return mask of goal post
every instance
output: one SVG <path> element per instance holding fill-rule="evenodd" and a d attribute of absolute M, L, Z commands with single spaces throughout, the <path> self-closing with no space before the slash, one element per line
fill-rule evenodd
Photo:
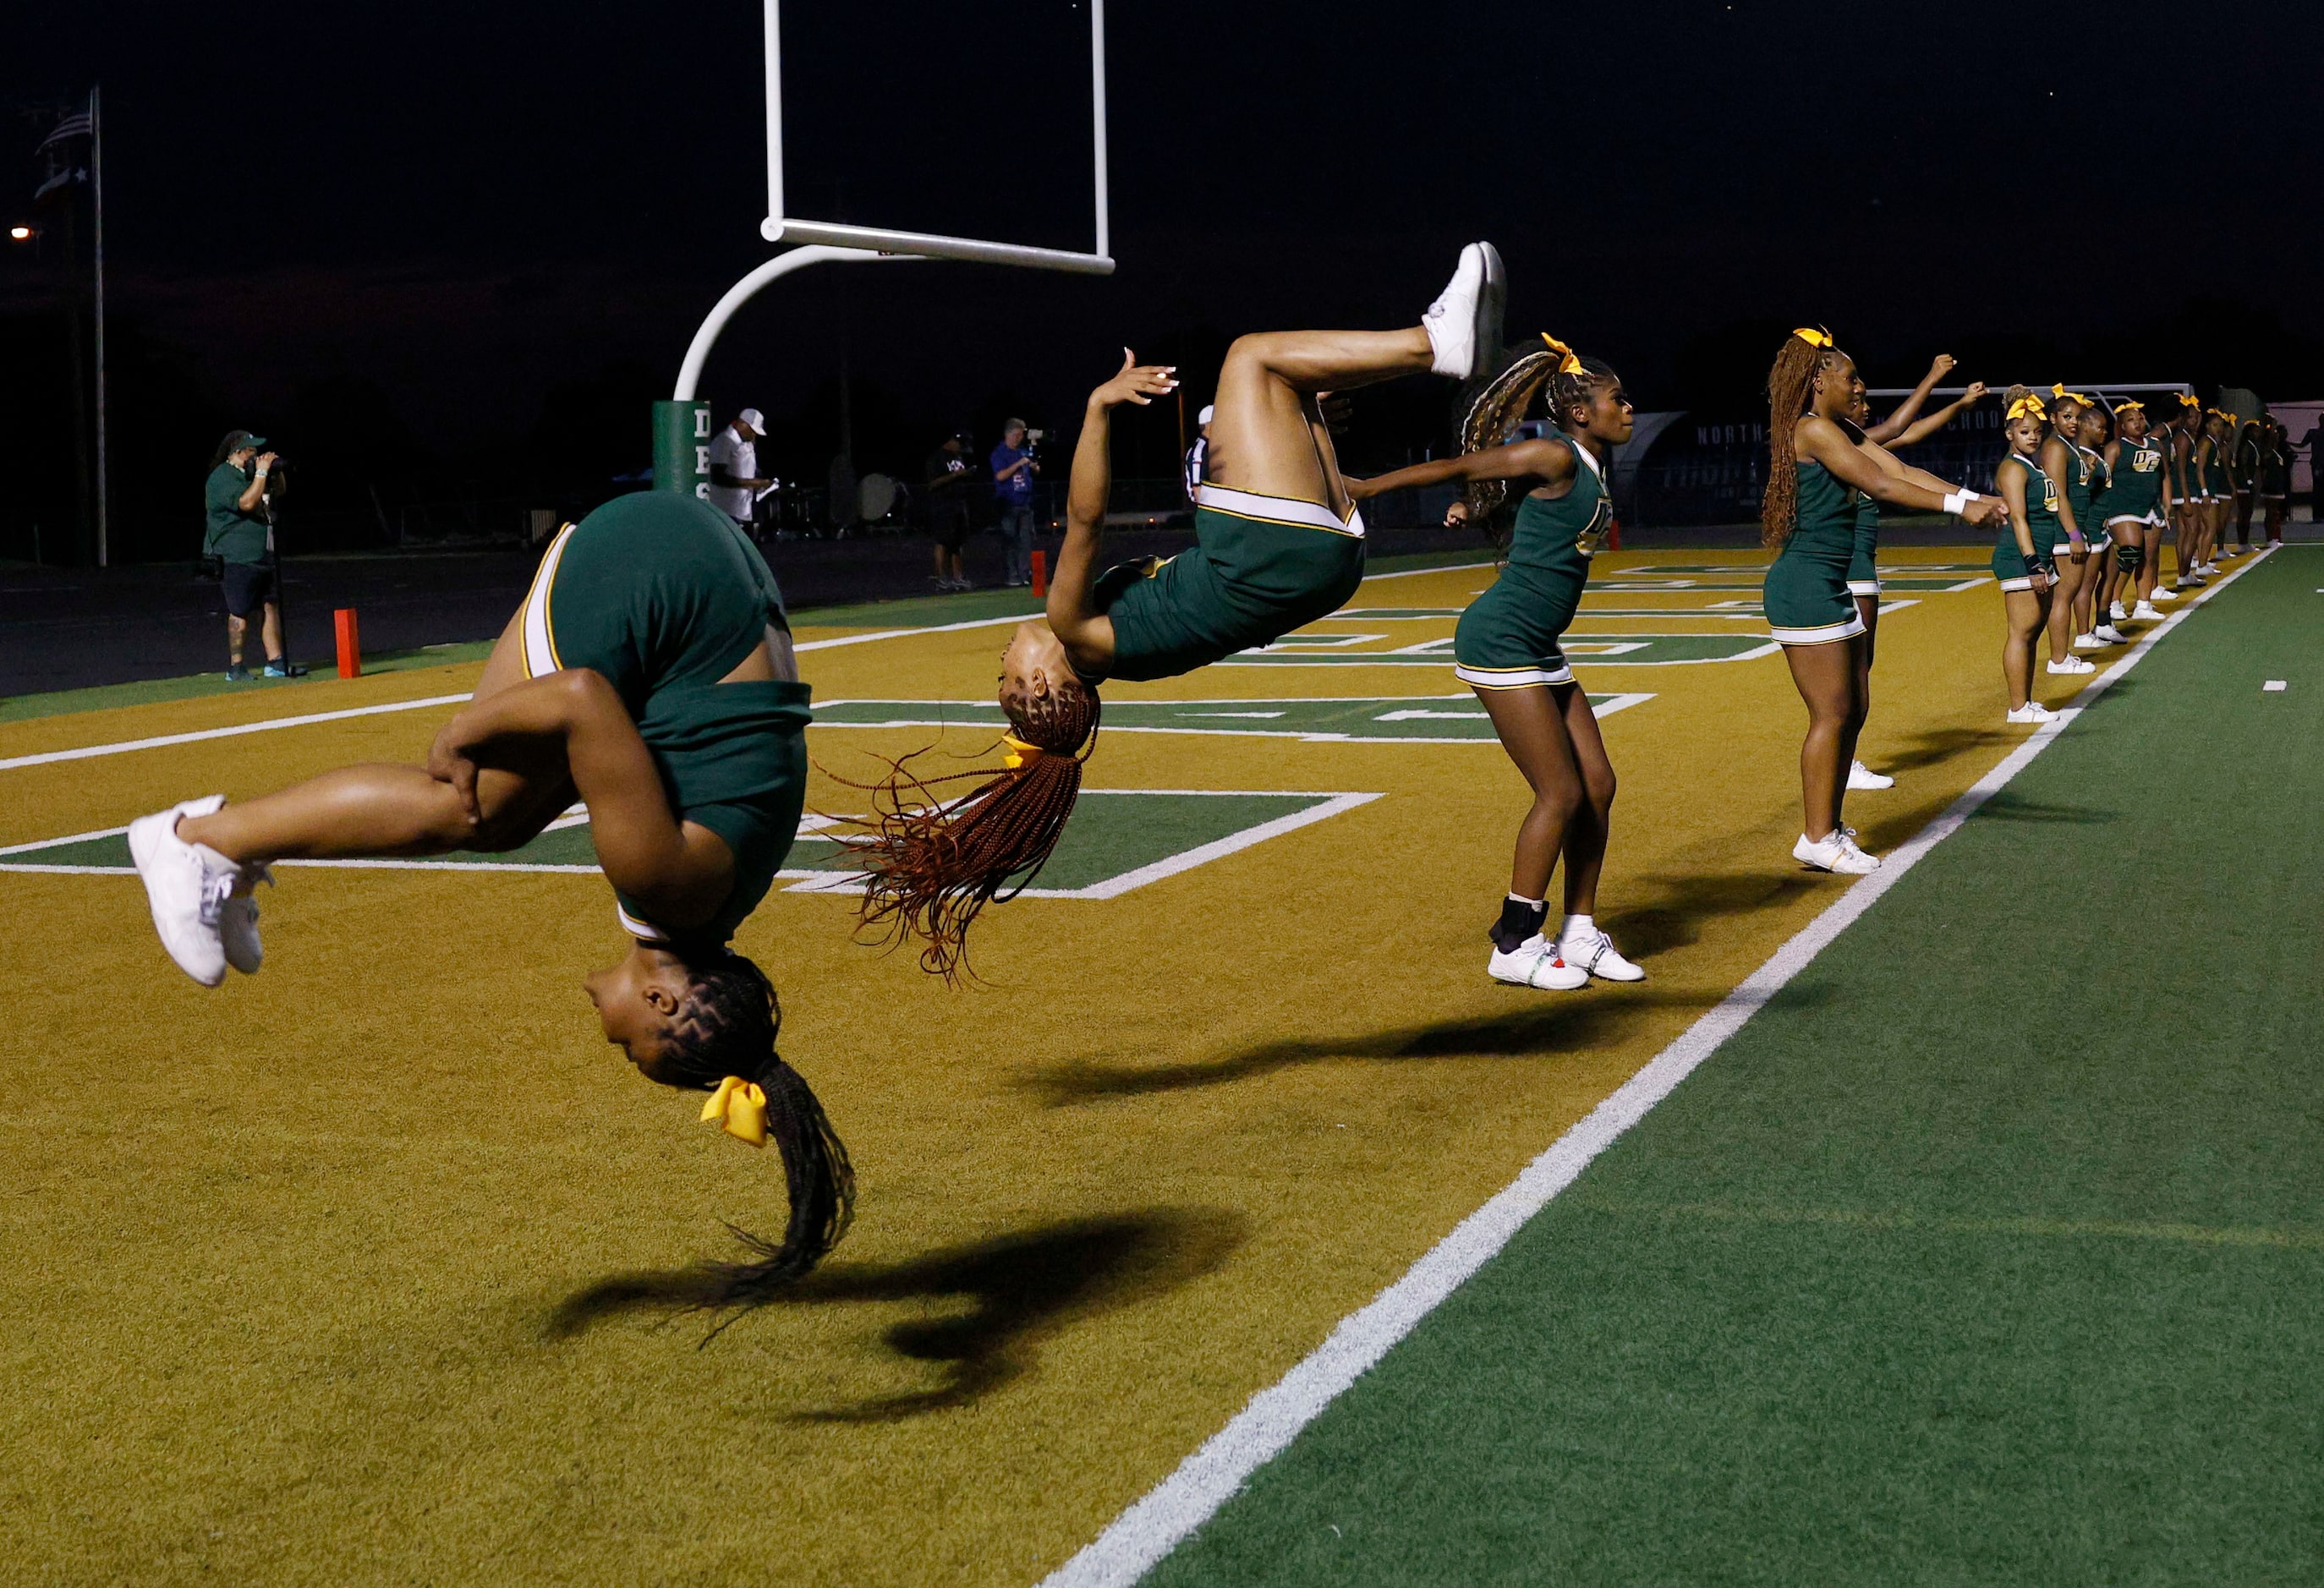
<path fill-rule="evenodd" d="M 1087 253 L 989 239 L 961 237 L 794 217 L 786 213 L 780 0 L 762 0 L 767 125 L 768 212 L 759 229 L 766 242 L 798 245 L 757 267 L 725 292 L 698 328 L 686 353 L 669 401 L 655 404 L 655 488 L 702 494 L 707 487 L 706 448 L 698 451 L 694 433 L 708 420 L 697 395 L 707 356 L 733 315 L 757 293 L 781 277 L 815 263 L 911 259 L 959 261 L 1106 276 L 1116 269 L 1111 248 L 1105 58 L 1104 0 L 1090 0 L 1090 34 L 1093 242 Z"/>

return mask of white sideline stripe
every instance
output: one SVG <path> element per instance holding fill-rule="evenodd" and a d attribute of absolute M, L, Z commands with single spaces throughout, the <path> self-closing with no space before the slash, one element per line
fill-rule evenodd
<path fill-rule="evenodd" d="M 27 755 L 0 760 L 0 771 L 103 756 L 328 722 L 461 703 L 471 697 L 464 693 L 263 720 L 247 724 Z"/>
<path fill-rule="evenodd" d="M 1043 614 L 1038 610 L 995 617 L 921 627 L 897 628 L 798 643 L 793 646 L 795 653 L 853 645 L 896 638 L 954 632 L 1021 623 Z"/>
<path fill-rule="evenodd" d="M 2079 704 L 2044 724 L 1915 836 L 1889 854 L 1880 869 L 1855 882 L 1737 988 L 1526 1168 L 1515 1181 L 1471 1214 L 1370 1304 L 1343 1320 L 1320 1347 L 1265 1390 L 1151 1491 L 1120 1515 L 1098 1537 L 1045 1580 L 1043 1588 L 1128 1588 L 1231 1499 L 1244 1482 L 1504 1246 L 1518 1229 L 1712 1054 L 1927 854 L 1951 835 L 2055 739 L 2080 712 Z M 2090 681 L 2078 699 L 2088 700 L 2128 671 L 2164 633 L 2261 559 L 2220 579 L 2135 643 L 2116 666 Z"/>

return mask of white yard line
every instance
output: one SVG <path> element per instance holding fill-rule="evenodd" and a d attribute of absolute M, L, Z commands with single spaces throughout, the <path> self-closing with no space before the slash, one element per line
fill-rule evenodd
<path fill-rule="evenodd" d="M 1369 1305 L 1343 1320 L 1317 1349 L 1273 1385 L 1259 1392 L 1230 1423 L 1045 1582 L 1044 1588 L 1128 1588 L 1208 1519 L 1309 1423 L 1499 1251 L 1524 1224 L 1702 1063 L 1934 847 L 1950 836 L 2061 734 L 2081 710 L 2080 704 L 2043 725 L 1919 834 L 1887 854 L 1880 870 L 1854 883 L 1743 983 L 1525 1168 L 1515 1181 L 1466 1219 Z M 2087 702 L 2130 670 L 2164 633 L 2267 555 L 2263 553 L 2173 613 L 2085 688 L 2077 700 Z"/>
<path fill-rule="evenodd" d="M 325 712 L 267 719 L 247 724 L 39 753 L 0 760 L 0 771 L 85 759 L 329 722 L 462 703 L 470 697 L 463 693 Z"/>

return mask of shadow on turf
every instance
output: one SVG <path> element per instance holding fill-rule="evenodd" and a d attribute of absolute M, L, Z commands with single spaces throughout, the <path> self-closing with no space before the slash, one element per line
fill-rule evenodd
<path fill-rule="evenodd" d="M 1247 1236 L 1247 1223 L 1240 1214 L 1214 1209 L 1156 1208 L 1111 1216 L 1060 1223 L 940 1251 L 898 1263 L 826 1263 L 769 1302 L 768 1307 L 926 1301 L 932 1315 L 899 1323 L 886 1330 L 886 1343 L 899 1356 L 942 1366 L 944 1380 L 932 1389 L 795 1415 L 798 1421 L 889 1422 L 965 1405 L 1033 1371 L 1038 1346 L 1076 1321 L 1158 1296 L 1213 1270 Z M 630 1314 L 676 1316 L 705 1309 L 714 1297 L 712 1272 L 698 1268 L 620 1275 L 591 1284 L 556 1306 L 543 1327 L 551 1339 L 572 1338 L 602 1321 Z M 965 1313 L 956 1309 L 959 1297 L 973 1302 Z"/>
<path fill-rule="evenodd" d="M 1028 1076 L 1022 1085 L 1043 1094 L 1051 1107 L 1231 1084 L 1280 1070 L 1314 1063 L 1533 1056 L 1599 1048 L 1621 1039 L 1645 1012 L 1675 1008 L 1701 1010 L 1718 1001 L 1715 996 L 1618 991 L 1587 999 L 1564 997 L 1488 1019 L 1441 1022 L 1350 1037 L 1274 1041 L 1210 1061 L 1123 1068 L 1085 1060 L 1047 1066 Z M 1512 997 L 1540 997 L 1512 988 Z"/>

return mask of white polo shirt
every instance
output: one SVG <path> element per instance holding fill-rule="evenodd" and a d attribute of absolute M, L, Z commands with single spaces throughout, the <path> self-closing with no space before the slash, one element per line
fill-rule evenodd
<path fill-rule="evenodd" d="M 731 476 L 740 479 L 758 478 L 754 442 L 742 439 L 732 424 L 721 430 L 709 445 L 708 458 L 714 468 L 724 468 Z M 753 493 L 749 487 L 725 487 L 714 483 L 706 486 L 706 499 L 737 521 L 747 522 L 752 514 Z"/>

